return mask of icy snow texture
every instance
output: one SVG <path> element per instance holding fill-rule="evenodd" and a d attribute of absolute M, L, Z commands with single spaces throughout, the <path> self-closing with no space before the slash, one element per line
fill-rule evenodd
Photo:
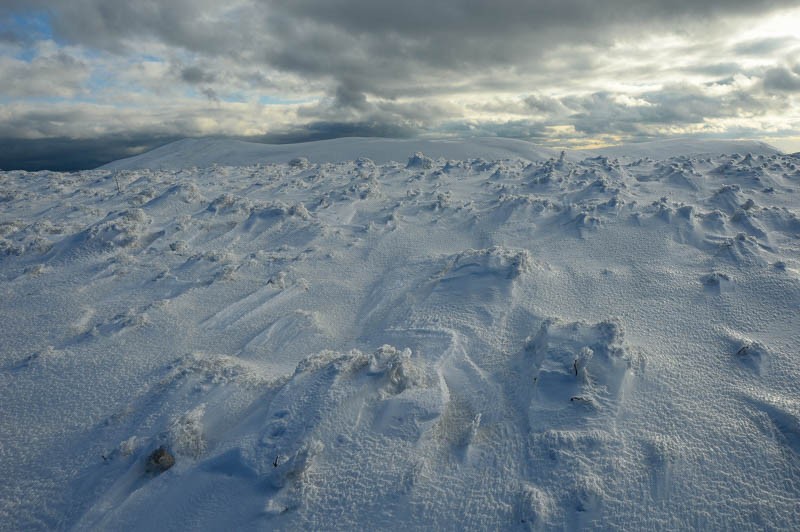
<path fill-rule="evenodd" d="M 219 160 L 224 141 L 186 141 L 100 170 L 70 174 L 10 172 L 0 173 L 0 475 L 0 529 L 325 529 L 793 529 L 800 521 L 800 201 L 800 160 L 757 144 L 641 145 L 624 153 L 552 154 L 504 141 L 439 144 L 348 139 L 271 151 L 243 144 Z M 176 465 L 158 476 L 146 473 L 146 458 L 163 444 L 176 457 Z M 216 162 L 241 165 L 203 167 L 199 146 Z M 351 162 L 326 162 L 345 152 Z"/>

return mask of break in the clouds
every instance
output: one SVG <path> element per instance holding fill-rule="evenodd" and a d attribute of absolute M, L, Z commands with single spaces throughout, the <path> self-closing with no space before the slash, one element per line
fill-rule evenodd
<path fill-rule="evenodd" d="M 7 147 L 0 156 L 0 167 L 66 166 L 60 156 L 46 157 L 48 144 L 56 155 L 74 141 L 92 163 L 130 154 L 177 137 L 223 135 L 282 142 L 349 136 L 433 136 L 498 135 L 529 139 L 552 146 L 580 146 L 675 136 L 752 137 L 789 147 L 800 137 L 800 14 L 795 1 L 721 0 L 558 0 L 458 0 L 393 2 L 378 0 L 168 0 L 158 2 L 127 0 L 3 0 L 0 4 L 0 141 Z"/>

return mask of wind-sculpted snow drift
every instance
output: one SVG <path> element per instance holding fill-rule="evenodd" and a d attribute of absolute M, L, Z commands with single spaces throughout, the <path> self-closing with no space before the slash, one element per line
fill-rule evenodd
<path fill-rule="evenodd" d="M 481 150 L 480 144 L 365 143 L 362 154 L 353 140 L 269 152 L 266 162 L 184 169 L 173 165 L 196 159 L 185 143 L 110 168 L 72 174 L 10 172 L 0 173 L 0 314 L 3 328 L 0 343 L 0 474 L 0 522 L 9 529 L 523 529 L 795 529 L 800 491 L 800 365 L 800 160 L 757 144 L 653 144 L 614 152 L 554 154 L 496 140 L 474 158 L 444 159 L 418 149 Z M 211 142 L 206 153 L 264 155 L 263 148 Z M 164 471 L 148 467 L 148 458 L 163 445 L 176 460 Z M 355 152 L 348 163 L 333 159 L 343 148 Z M 371 151 L 386 157 L 376 162 L 361 156 Z M 388 162 L 407 147 L 403 162 Z"/>

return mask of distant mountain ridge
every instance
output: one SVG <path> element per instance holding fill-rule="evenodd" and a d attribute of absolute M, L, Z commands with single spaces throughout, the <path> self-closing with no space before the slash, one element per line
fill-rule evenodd
<path fill-rule="evenodd" d="M 244 166 L 261 163 L 284 163 L 296 157 L 306 157 L 313 163 L 346 161 L 364 157 L 380 164 L 392 161 L 404 162 L 417 151 L 433 158 L 458 159 L 482 158 L 489 160 L 510 159 L 543 160 L 558 156 L 561 151 L 539 146 L 523 140 L 500 138 L 448 139 L 437 140 L 370 138 L 351 137 L 294 144 L 264 144 L 224 138 L 204 138 L 179 140 L 139 155 L 108 163 L 100 168 L 113 170 L 136 169 L 176 169 L 190 167 L 207 167 L 216 164 L 227 166 Z M 568 159 L 577 160 L 594 156 L 641 158 L 666 158 L 679 155 L 694 155 L 733 153 L 751 153 L 759 155 L 768 155 L 780 153 L 777 149 L 759 141 L 671 139 L 586 150 L 567 150 Z"/>

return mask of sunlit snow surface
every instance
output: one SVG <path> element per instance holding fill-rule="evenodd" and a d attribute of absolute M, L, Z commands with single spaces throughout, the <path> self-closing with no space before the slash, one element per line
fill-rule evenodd
<path fill-rule="evenodd" d="M 467 144 L 412 157 L 419 144 L 385 141 L 379 154 L 351 139 L 343 152 L 335 143 L 248 159 L 226 144 L 179 143 L 157 156 L 80 174 L 0 172 L 0 528 L 104 530 L 399 529 L 794 529 L 800 522 L 800 159 L 756 144 L 654 145 L 587 153 L 520 152 L 521 144 Z M 176 466 L 159 475 L 145 472 L 146 457 L 162 444 L 176 454 Z M 188 166 L 235 158 L 246 166 Z"/>

